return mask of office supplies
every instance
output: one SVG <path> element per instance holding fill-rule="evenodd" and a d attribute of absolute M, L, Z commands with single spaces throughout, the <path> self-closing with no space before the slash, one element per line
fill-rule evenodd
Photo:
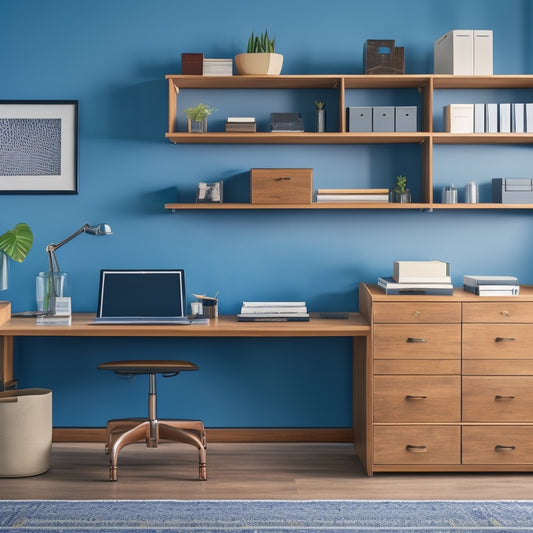
<path fill-rule="evenodd" d="M 452 133 L 473 133 L 474 129 L 474 104 L 450 104 L 444 107 L 444 131 Z"/>
<path fill-rule="evenodd" d="M 473 30 L 473 75 L 493 75 L 493 30 Z"/>
<path fill-rule="evenodd" d="M 525 131 L 525 103 L 512 103 L 511 118 L 511 132 L 522 133 Z"/>
<path fill-rule="evenodd" d="M 372 132 L 372 107 L 348 107 L 346 110 L 347 115 L 348 131 L 351 132 Z"/>
<path fill-rule="evenodd" d="M 507 203 L 511 204 L 524 203 L 533 203 L 533 179 L 527 178 L 492 178 L 492 199 L 494 203 Z"/>
<path fill-rule="evenodd" d="M 97 315 L 94 324 L 164 324 L 179 325 L 192 323 L 185 315 L 185 287 L 184 272 L 181 268 L 173 270 L 102 270 L 100 274 L 100 283 L 98 300 Z"/>
<path fill-rule="evenodd" d="M 373 132 L 391 132 L 395 131 L 395 108 L 391 106 L 378 106 L 373 108 L 372 116 L 373 128 Z"/>
<path fill-rule="evenodd" d="M 473 75 L 474 71 L 474 39 L 473 30 L 451 30 L 434 42 L 434 74 L 441 74 L 468 75 Z"/>

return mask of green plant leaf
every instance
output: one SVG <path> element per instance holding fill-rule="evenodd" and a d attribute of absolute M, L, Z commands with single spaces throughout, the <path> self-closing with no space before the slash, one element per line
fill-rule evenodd
<path fill-rule="evenodd" d="M 15 261 L 20 262 L 24 260 L 32 246 L 33 242 L 33 234 L 29 226 L 24 223 L 19 223 L 12 229 L 0 236 L 0 251 L 2 251 L 9 257 Z"/>

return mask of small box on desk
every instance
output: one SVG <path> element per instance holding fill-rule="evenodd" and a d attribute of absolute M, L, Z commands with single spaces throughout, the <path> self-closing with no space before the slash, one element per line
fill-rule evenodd
<path fill-rule="evenodd" d="M 204 53 L 181 53 L 182 63 L 182 75 L 203 75 L 203 69 Z"/>
<path fill-rule="evenodd" d="M 524 204 L 533 203 L 533 179 L 527 178 L 494 178 L 492 181 L 492 195 L 494 203 L 515 204 Z"/>
<path fill-rule="evenodd" d="M 253 168 L 250 173 L 251 204 L 310 204 L 312 201 L 312 168 Z"/>

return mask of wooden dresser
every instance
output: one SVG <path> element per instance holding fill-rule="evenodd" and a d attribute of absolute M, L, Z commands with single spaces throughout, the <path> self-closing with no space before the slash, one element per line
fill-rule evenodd
<path fill-rule="evenodd" d="M 359 455 L 370 476 L 373 472 L 412 471 L 533 471 L 533 288 L 521 286 L 519 296 L 501 297 L 479 297 L 456 288 L 453 296 L 435 296 L 387 295 L 375 285 L 360 284 L 360 313 L 371 325 L 372 333 L 366 354 L 354 354 L 354 441 Z"/>

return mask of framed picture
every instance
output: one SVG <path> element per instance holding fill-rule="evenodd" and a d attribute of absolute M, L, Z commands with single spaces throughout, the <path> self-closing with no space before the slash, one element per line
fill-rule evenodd
<path fill-rule="evenodd" d="M 78 194 L 78 101 L 12 101 L 0 100 L 0 194 Z"/>

